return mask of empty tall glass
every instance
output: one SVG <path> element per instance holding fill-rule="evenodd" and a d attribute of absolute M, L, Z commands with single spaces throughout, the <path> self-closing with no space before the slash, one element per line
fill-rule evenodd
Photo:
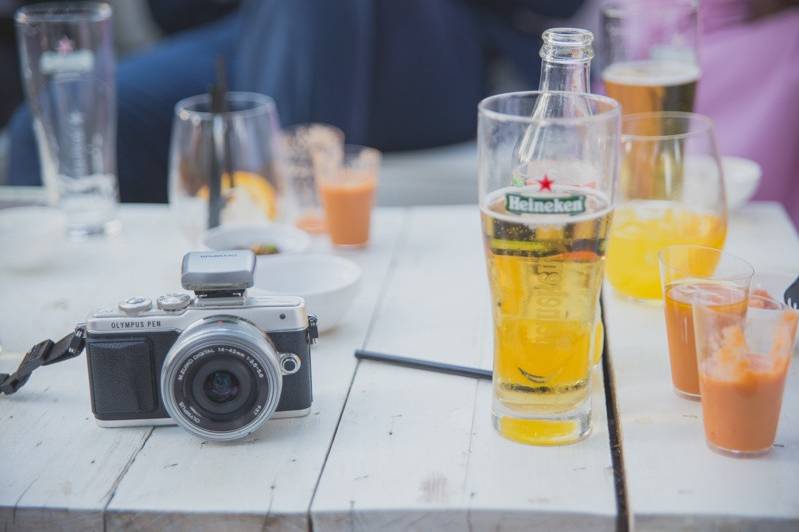
<path fill-rule="evenodd" d="M 104 234 L 115 227 L 118 192 L 116 169 L 115 63 L 112 44 L 111 9 L 107 3 L 74 3 L 37 4 L 21 8 L 15 15 L 26 96 L 32 112 L 42 171 L 42 179 L 49 192 L 51 200 L 65 210 L 70 235 Z"/>

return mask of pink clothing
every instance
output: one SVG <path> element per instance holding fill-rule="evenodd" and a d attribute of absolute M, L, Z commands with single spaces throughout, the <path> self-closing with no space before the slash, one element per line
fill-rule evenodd
<path fill-rule="evenodd" d="M 720 154 L 745 157 L 757 161 L 763 169 L 763 179 L 754 199 L 781 201 L 795 223 L 799 227 L 799 8 L 785 9 L 774 15 L 748 22 L 739 13 L 740 1 L 710 1 L 703 6 L 700 19 L 704 29 L 700 42 L 700 60 L 702 72 L 697 94 L 696 112 L 709 115 L 715 122 Z"/>

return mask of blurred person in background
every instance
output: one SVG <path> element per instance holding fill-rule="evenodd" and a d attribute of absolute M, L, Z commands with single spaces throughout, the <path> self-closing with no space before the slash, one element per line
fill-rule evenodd
<path fill-rule="evenodd" d="M 261 92 L 275 99 L 283 126 L 307 122 L 328 122 L 343 129 L 350 143 L 370 145 L 385 151 L 422 149 L 460 142 L 475 137 L 477 102 L 494 90 L 491 83 L 498 71 L 524 89 L 538 87 L 540 34 L 547 25 L 545 17 L 567 18 L 576 12 L 583 0 L 245 0 L 238 9 L 207 24 L 180 32 L 145 51 L 120 59 L 117 72 L 118 132 L 117 151 L 121 201 L 166 202 L 169 143 L 174 104 L 182 98 L 205 92 L 213 82 L 214 65 L 218 54 L 225 58 L 231 89 Z M 11 137 L 9 179 L 12 184 L 40 184 L 38 156 L 29 111 L 24 105 L 15 115 L 10 126 Z M 152 0 L 153 11 L 169 6 L 172 17 L 161 17 L 177 25 L 196 9 L 196 0 Z"/>
<path fill-rule="evenodd" d="M 702 75 L 697 92 L 696 111 L 714 119 L 720 154 L 749 158 L 760 163 L 764 176 L 754 199 L 779 201 L 784 204 L 795 225 L 799 223 L 799 0 L 702 0 L 700 4 L 700 21 L 701 25 L 700 56 Z"/>

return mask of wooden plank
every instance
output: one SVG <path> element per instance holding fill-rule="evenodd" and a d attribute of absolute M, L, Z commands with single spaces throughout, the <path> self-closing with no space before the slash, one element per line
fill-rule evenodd
<path fill-rule="evenodd" d="M 55 366 L 39 369 L 23 390 L 14 395 L 0 397 L 0 459 L 3 465 L 0 483 L 0 523 L 4 529 L 41 530 L 56 527 L 65 530 L 102 530 L 102 513 L 120 478 L 150 432 L 148 428 L 110 430 L 97 427 L 90 409 L 87 372 L 83 357 Z M 1 272 L 0 283 L 3 303 L 0 307 L 0 333 L 5 351 L 0 356 L 0 371 L 9 372 L 16 368 L 21 355 L 30 345 L 48 337 L 57 339 L 69 332 L 93 310 L 104 303 L 114 302 L 131 293 L 157 293 L 179 285 L 180 256 L 186 244 L 168 221 L 166 207 L 138 207 L 122 208 L 123 233 L 113 238 L 64 243 L 38 242 L 30 245 L 59 245 L 59 261 L 48 268 L 33 272 Z"/>
<path fill-rule="evenodd" d="M 610 355 L 615 370 L 616 396 L 620 419 L 629 504 L 637 530 L 661 530 L 738 529 L 798 530 L 799 526 L 799 412 L 799 364 L 793 363 L 788 379 L 776 447 L 766 456 L 753 459 L 735 459 L 716 454 L 705 446 L 700 403 L 678 397 L 672 390 L 662 307 L 647 306 L 622 300 L 607 290 L 604 298 Z M 795 272 L 799 263 L 799 240 L 791 223 L 777 204 L 754 204 L 731 216 L 726 250 L 751 261 L 758 272 Z"/>
<path fill-rule="evenodd" d="M 313 350 L 313 372 L 314 402 L 311 414 L 307 417 L 268 421 L 264 429 L 242 442 L 223 444 L 202 441 L 187 434 L 179 427 L 160 427 L 155 430 L 121 482 L 108 508 L 106 518 L 109 529 L 125 528 L 144 529 L 166 527 L 189 530 L 217 530 L 220 525 L 241 530 L 279 529 L 284 530 L 308 530 L 307 514 L 313 492 L 330 446 L 355 368 L 353 349 L 363 344 L 388 272 L 393 252 L 405 218 L 405 210 L 385 209 L 378 212 L 371 245 L 365 250 L 341 251 L 337 253 L 358 262 L 365 271 L 360 292 L 346 319 L 335 329 L 323 335 Z M 316 242 L 316 249 L 329 250 L 329 244 Z"/>
<path fill-rule="evenodd" d="M 496 433 L 490 423 L 490 383 L 367 362 L 360 363 L 339 428 L 311 508 L 314 530 L 452 530 L 477 529 L 530 530 L 574 529 L 609 530 L 615 527 L 615 501 L 601 378 L 596 378 L 593 401 L 595 415 L 593 436 L 575 446 L 548 448 L 530 447 L 505 440 Z M 491 367 L 489 306 L 477 208 L 455 208 L 415 208 L 368 343 L 368 349 L 463 364 Z"/>

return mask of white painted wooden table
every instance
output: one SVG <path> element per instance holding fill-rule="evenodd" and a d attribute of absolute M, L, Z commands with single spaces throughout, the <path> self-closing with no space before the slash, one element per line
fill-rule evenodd
<path fill-rule="evenodd" d="M 90 411 L 85 361 L 81 358 L 39 370 L 19 394 L 0 398 L 0 524 L 4 530 L 100 530 L 164 528 L 174 530 L 433 530 L 610 530 L 627 525 L 627 514 L 617 515 L 617 502 L 602 376 L 594 378 L 594 429 L 590 438 L 575 446 L 537 449 L 505 441 L 490 425 L 490 383 L 353 360 L 352 351 L 358 347 L 490 368 L 490 316 L 476 207 L 380 209 L 375 219 L 373 244 L 365 251 L 338 252 L 362 264 L 365 275 L 359 296 L 342 325 L 321 338 L 313 353 L 314 406 L 309 417 L 272 421 L 247 441 L 227 445 L 202 442 L 177 427 L 102 429 L 96 426 Z M 636 525 L 657 528 L 719 526 L 743 516 L 751 526 L 768 517 L 767 526 L 797 524 L 797 447 L 796 376 L 792 374 L 779 440 L 784 446 L 764 460 L 740 462 L 711 455 L 704 447 L 698 418 L 698 404 L 681 404 L 658 388 L 669 384 L 664 369 L 662 319 L 656 310 L 631 308 L 608 297 L 607 308 L 627 475 L 626 485 Z M 132 294 L 157 294 L 179 287 L 179 259 L 188 248 L 163 206 L 126 206 L 122 208 L 123 233 L 114 238 L 71 245 L 65 257 L 79 257 L 36 273 L 0 273 L 0 334 L 6 351 L 0 354 L 0 371 L 11 371 L 28 345 L 45 337 L 60 337 L 94 308 Z M 746 256 L 778 245 L 779 255 L 798 264 L 799 242 L 776 206 L 753 206 L 731 224 L 730 246 Z M 625 323 L 650 332 L 647 338 L 627 333 Z M 760 230 L 785 243 L 762 242 L 753 231 Z M 647 350 L 647 365 L 635 350 Z M 316 249 L 331 251 L 321 240 Z"/>
<path fill-rule="evenodd" d="M 650 307 L 621 300 L 606 289 L 604 300 L 609 353 L 614 370 L 616 403 L 621 427 L 628 506 L 636 530 L 799 530 L 799 363 L 795 355 L 788 377 L 775 448 L 766 456 L 748 459 L 727 458 L 710 451 L 705 445 L 700 403 L 679 397 L 672 391 L 664 320 L 662 307 Z M 757 272 L 795 276 L 799 271 L 799 237 L 780 205 L 762 203 L 749 206 L 731 217 L 726 249 L 752 263 Z"/>

